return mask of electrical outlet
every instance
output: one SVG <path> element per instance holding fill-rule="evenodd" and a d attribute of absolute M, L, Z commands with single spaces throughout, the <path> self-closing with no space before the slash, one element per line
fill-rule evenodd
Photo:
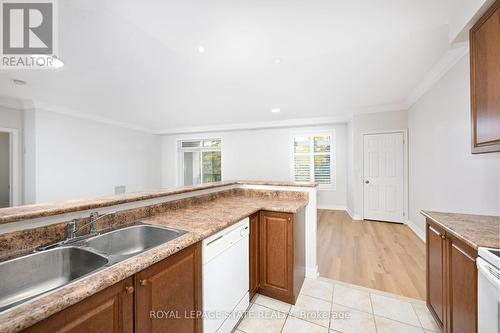
<path fill-rule="evenodd" d="M 114 186 L 114 191 L 115 195 L 120 194 L 122 194 L 126 192 L 126 186 L 124 185 Z"/>

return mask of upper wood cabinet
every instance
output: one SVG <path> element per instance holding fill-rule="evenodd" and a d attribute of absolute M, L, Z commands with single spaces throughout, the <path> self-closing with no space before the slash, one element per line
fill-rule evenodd
<path fill-rule="evenodd" d="M 471 74 L 471 108 L 472 112 L 471 116 L 472 126 L 472 153 L 479 153 L 496 152 L 500 151 L 500 0 L 497 0 L 479 20 L 470 31 L 470 52 Z"/>
<path fill-rule="evenodd" d="M 136 292 L 135 303 L 135 319 L 136 333 L 160 332 L 165 333 L 194 333 L 202 331 L 202 318 L 197 316 L 202 310 L 202 304 L 201 255 L 201 245 L 197 243 L 136 274 L 135 279 Z M 156 313 L 162 313 L 166 316 L 151 316 L 152 311 Z"/>

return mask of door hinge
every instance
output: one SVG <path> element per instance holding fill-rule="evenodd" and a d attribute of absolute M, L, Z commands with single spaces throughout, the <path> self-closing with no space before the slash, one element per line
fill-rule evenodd
<path fill-rule="evenodd" d="M 405 212 L 403 212 L 403 216 L 405 216 Z"/>

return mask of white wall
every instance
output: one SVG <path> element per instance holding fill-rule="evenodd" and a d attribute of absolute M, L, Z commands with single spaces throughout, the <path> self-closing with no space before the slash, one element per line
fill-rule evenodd
<path fill-rule="evenodd" d="M 361 219 L 363 215 L 363 135 L 369 132 L 399 130 L 407 129 L 408 124 L 407 111 L 397 111 L 374 113 L 354 115 L 348 126 L 348 151 L 348 157 L 352 149 L 352 176 L 349 172 L 349 188 L 347 191 L 348 195 L 348 210 L 354 219 Z"/>
<path fill-rule="evenodd" d="M 181 186 L 178 182 L 177 157 L 177 141 L 181 139 L 221 137 L 223 141 L 222 158 L 223 180 L 250 180 L 289 181 L 293 179 L 292 166 L 293 166 L 292 151 L 293 143 L 292 138 L 294 134 L 303 133 L 313 133 L 319 131 L 334 130 L 336 165 L 336 190 L 320 189 L 318 193 L 318 207 L 345 208 L 346 204 L 346 123 L 334 125 L 310 128 L 288 128 L 234 131 L 214 133 L 206 133 L 164 136 L 162 140 L 162 186 L 167 187 Z"/>
<path fill-rule="evenodd" d="M 10 202 L 10 192 L 9 188 L 10 182 L 10 142 L 9 133 L 4 132 L 0 132 L 0 207 L 8 207 Z"/>
<path fill-rule="evenodd" d="M 469 65 L 468 56 L 465 56 L 429 91 L 409 110 L 410 171 L 410 219 L 422 235 L 424 228 L 424 218 L 420 215 L 420 210 L 434 210 L 438 211 L 496 215 L 500 215 L 500 153 L 471 155 L 471 143 L 469 75 Z"/>
<path fill-rule="evenodd" d="M 30 132 L 33 137 L 26 142 L 28 154 L 35 154 L 27 157 L 27 172 L 35 172 L 34 178 L 28 183 L 28 192 L 34 195 L 31 199 L 37 203 L 109 195 L 114 195 L 114 186 L 125 185 L 127 192 L 141 191 L 159 188 L 161 181 L 161 140 L 159 136 L 84 119 L 76 118 L 44 110 L 39 109 L 26 112 L 26 118 L 31 125 Z"/>

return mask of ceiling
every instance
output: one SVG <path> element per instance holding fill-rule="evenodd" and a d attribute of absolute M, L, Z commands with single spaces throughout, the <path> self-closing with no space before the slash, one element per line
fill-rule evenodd
<path fill-rule="evenodd" d="M 282 121 L 318 117 L 338 117 L 367 110 L 398 108 L 434 65 L 449 48 L 447 16 L 447 0 L 300 0 L 141 0 L 59 0 L 59 56 L 66 64 L 59 70 L 3 71 L 0 75 L 0 96 L 35 101 L 56 108 L 154 130 L 253 122 Z M 19 86 L 12 83 L 13 78 L 25 80 L 27 85 Z M 205 53 L 197 52 L 200 45 L 204 45 Z M 281 113 L 270 113 L 278 107 Z"/>

